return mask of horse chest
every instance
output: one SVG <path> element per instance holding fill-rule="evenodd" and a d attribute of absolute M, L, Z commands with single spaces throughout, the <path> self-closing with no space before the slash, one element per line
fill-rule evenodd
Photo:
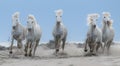
<path fill-rule="evenodd" d="M 63 33 L 63 32 L 62 28 L 57 28 L 56 31 L 56 35 L 62 35 Z"/>
<path fill-rule="evenodd" d="M 30 40 L 34 40 L 34 33 L 32 32 L 28 32 L 27 35 L 27 39 Z"/>
<path fill-rule="evenodd" d="M 17 40 L 18 39 L 20 35 L 13 35 L 13 38 Z"/>
<path fill-rule="evenodd" d="M 21 32 L 17 31 L 15 31 L 12 33 L 14 38 L 16 39 L 20 37 L 19 36 L 21 35 Z"/>

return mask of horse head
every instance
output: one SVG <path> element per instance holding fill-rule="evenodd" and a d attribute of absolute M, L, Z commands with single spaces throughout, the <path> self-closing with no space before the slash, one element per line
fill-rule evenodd
<path fill-rule="evenodd" d="M 31 31 L 34 27 L 36 24 L 36 20 L 34 16 L 32 15 L 28 15 L 27 22 L 27 27 L 28 31 Z"/>
<path fill-rule="evenodd" d="M 15 12 L 12 16 L 12 28 L 15 30 L 17 27 L 19 23 L 19 15 L 20 13 L 19 12 Z"/>
<path fill-rule="evenodd" d="M 55 24 L 60 25 L 62 21 L 62 17 L 63 11 L 64 10 L 60 9 L 55 11 L 56 15 L 56 21 L 57 23 Z"/>

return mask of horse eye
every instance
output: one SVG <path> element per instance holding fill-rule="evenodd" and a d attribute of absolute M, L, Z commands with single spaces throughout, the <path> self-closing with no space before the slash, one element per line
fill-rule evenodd
<path fill-rule="evenodd" d="M 106 18 L 105 16 L 104 18 Z"/>
<path fill-rule="evenodd" d="M 61 15 L 60 17 L 62 17 Z"/>
<path fill-rule="evenodd" d="M 57 17 L 57 16 L 56 15 L 56 17 Z"/>

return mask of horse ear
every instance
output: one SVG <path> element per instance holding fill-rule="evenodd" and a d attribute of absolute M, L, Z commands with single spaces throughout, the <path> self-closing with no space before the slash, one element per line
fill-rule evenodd
<path fill-rule="evenodd" d="M 19 12 L 15 12 L 12 16 L 12 18 L 19 18 L 19 14 L 21 14 Z"/>
<path fill-rule="evenodd" d="M 14 17 L 19 18 L 19 14 L 21 14 L 19 12 L 15 12 L 14 15 Z"/>

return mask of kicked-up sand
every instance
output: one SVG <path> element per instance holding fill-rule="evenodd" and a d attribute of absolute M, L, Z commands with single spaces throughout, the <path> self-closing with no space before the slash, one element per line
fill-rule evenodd
<path fill-rule="evenodd" d="M 99 55 L 98 53 L 98 56 L 84 56 L 86 53 L 82 50 L 84 50 L 81 46 L 81 48 L 74 44 L 67 44 L 65 48 L 65 50 L 63 53 L 61 49 L 59 53 L 58 52 L 58 56 L 57 56 L 54 54 L 55 50 L 53 49 L 51 49 L 45 45 L 42 45 L 37 48 L 36 55 L 35 57 L 24 57 L 24 53 L 22 51 L 14 49 L 14 53 L 11 55 L 9 55 L 9 51 L 7 50 L 0 51 L 0 66 L 120 66 L 120 46 L 119 44 L 111 45 L 110 51 L 109 55 L 105 54 L 107 53 L 101 54 L 101 51 Z"/>

